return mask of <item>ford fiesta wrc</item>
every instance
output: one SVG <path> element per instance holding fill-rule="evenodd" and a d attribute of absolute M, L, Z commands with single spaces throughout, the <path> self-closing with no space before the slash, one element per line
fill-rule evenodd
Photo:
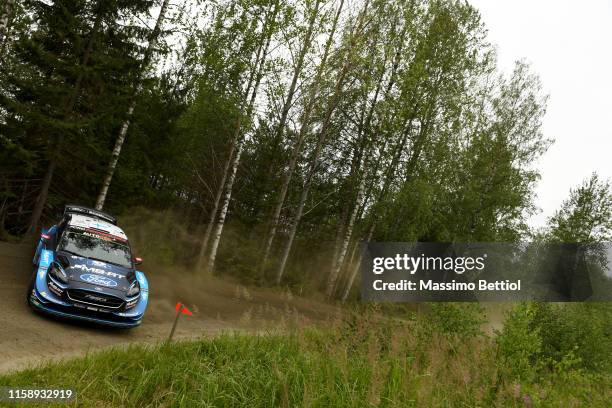
<path fill-rule="evenodd" d="M 124 328 L 130 328 L 140 325 L 148 303 L 148 282 L 144 273 L 135 269 L 143 260 L 133 256 L 130 244 L 126 235 L 117 225 L 117 220 L 112 216 L 103 212 L 80 206 L 67 205 L 61 221 L 41 234 L 33 260 L 34 269 L 28 290 L 27 299 L 30 306 L 37 311 L 63 318 L 90 322 L 103 325 Z"/>

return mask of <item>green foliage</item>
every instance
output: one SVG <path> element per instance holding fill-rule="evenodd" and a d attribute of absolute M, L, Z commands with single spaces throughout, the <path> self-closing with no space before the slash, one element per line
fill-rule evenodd
<path fill-rule="evenodd" d="M 400 323 L 383 320 L 375 313 L 367 312 L 340 322 L 332 322 L 327 329 L 291 330 L 283 334 L 227 334 L 209 339 L 152 346 L 139 345 L 89 354 L 85 357 L 0 376 L 0 386 L 62 388 L 69 384 L 76 389 L 77 400 L 68 406 L 143 406 L 286 407 L 365 407 L 478 406 L 524 406 L 528 399 L 536 406 L 559 406 L 569 403 L 605 408 L 610 397 L 609 376 L 587 375 L 569 368 L 518 383 L 497 381 L 497 362 L 493 344 L 486 337 L 467 341 L 455 341 L 437 333 L 425 336 L 421 325 L 415 322 Z"/>
<path fill-rule="evenodd" d="M 187 4 L 165 20 L 178 48 L 158 46 L 172 55 L 154 53 L 156 65 L 145 71 L 141 64 L 155 9 L 152 0 L 124 1 L 69 0 L 53 2 L 33 0 L 24 3 L 0 79 L 0 221 L 10 233 L 23 233 L 46 176 L 53 176 L 46 203 L 45 221 L 55 221 L 66 201 L 92 205 L 128 106 L 135 94 L 137 103 L 106 202 L 108 212 L 126 215 L 135 207 L 180 213 L 179 220 L 194 240 L 184 252 L 161 243 L 156 255 L 168 262 L 196 263 L 197 244 L 210 221 L 228 222 L 219 249 L 216 272 L 233 274 L 251 283 L 264 283 L 278 262 L 293 223 L 299 228 L 283 282 L 293 287 L 325 280 L 333 250 L 345 238 L 349 249 L 373 230 L 371 239 L 382 241 L 516 241 L 526 235 L 526 220 L 534 206 L 533 189 L 539 173 L 530 165 L 545 152 L 549 142 L 539 130 L 546 103 L 537 77 L 521 62 L 509 78 L 497 72 L 495 54 L 477 10 L 467 3 L 451 1 L 371 1 L 358 7 L 330 5 L 272 0 L 233 0 Z M 274 208 L 281 209 L 266 272 L 258 268 Z M 306 47 L 304 63 L 298 70 L 297 61 L 315 4 L 322 6 L 313 20 L 312 44 Z M 240 140 L 242 154 L 230 192 L 226 171 Z M 227 203 L 228 215 L 220 221 L 218 195 Z M 283 201 L 279 187 L 286 176 L 292 177 Z M 352 268 L 350 251 L 341 270 L 343 276 Z M 297 91 L 284 109 L 290 88 Z M 296 220 L 297 208 L 304 207 L 303 216 Z M 341 23 L 333 26 L 337 12 Z"/>
<path fill-rule="evenodd" d="M 486 321 L 485 309 L 480 304 L 475 302 L 465 303 L 454 303 L 441 302 L 437 303 L 432 303 L 428 304 L 429 312 L 427 317 L 440 333 L 450 336 L 462 339 L 469 339 L 483 334 L 482 330 L 482 326 Z"/>
<path fill-rule="evenodd" d="M 125 1 L 105 0 L 96 1 L 78 0 L 48 1 L 30 0 L 22 2 L 19 9 L 23 14 L 19 25 L 12 27 L 12 38 L 2 63 L 0 79 L 0 159 L 11 153 L 12 159 L 0 161 L 0 178 L 3 182 L 0 191 L 9 191 L 18 196 L 6 202 L 7 213 L 16 212 L 20 215 L 1 220 L 12 232 L 24 232 L 24 219 L 21 215 L 30 211 L 41 188 L 40 180 L 46 175 L 51 176 L 50 193 L 46 201 L 47 216 L 67 202 L 91 203 L 96 192 L 106 160 L 141 74 L 142 43 L 151 31 L 136 21 L 148 13 L 154 2 L 150 0 Z"/>
<path fill-rule="evenodd" d="M 522 379 L 529 379 L 546 371 L 565 372 L 571 369 L 578 369 L 590 372 L 608 373 L 612 372 L 612 357 L 609 352 L 612 345 L 612 307 L 607 303 L 577 303 L 559 304 L 537 303 L 524 303 L 517 306 L 508 313 L 502 330 L 497 336 L 498 351 L 508 375 Z"/>
<path fill-rule="evenodd" d="M 612 191 L 609 181 L 601 180 L 598 175 L 594 173 L 577 188 L 570 190 L 569 198 L 563 202 L 561 207 L 548 221 L 548 225 L 541 238 L 548 241 L 557 242 L 579 242 L 583 243 L 600 242 L 608 242 L 612 240 Z"/>
<path fill-rule="evenodd" d="M 517 378 L 520 380 L 532 381 L 537 375 L 540 368 L 539 364 L 543 345 L 541 335 L 541 328 L 534 324 L 536 312 L 533 304 L 521 304 L 508 312 L 501 332 L 497 333 L 496 341 L 504 373 L 511 378 Z"/>

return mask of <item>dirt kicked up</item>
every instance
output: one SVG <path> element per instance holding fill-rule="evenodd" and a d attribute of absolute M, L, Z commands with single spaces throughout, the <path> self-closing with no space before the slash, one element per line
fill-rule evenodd
<path fill-rule="evenodd" d="M 233 283 L 210 279 L 196 278 L 190 273 L 176 272 L 155 273 L 147 270 L 146 262 L 143 266 L 150 282 L 150 299 L 149 308 L 140 327 L 129 330 L 111 329 L 83 323 L 56 319 L 34 313 L 26 303 L 26 290 L 32 269 L 31 261 L 33 253 L 32 246 L 0 242 L 0 372 L 16 370 L 44 362 L 82 355 L 96 349 L 133 343 L 153 343 L 165 340 L 170 332 L 175 313 L 174 306 L 179 300 L 194 311 L 194 316 L 182 318 L 175 333 L 175 338 L 193 338 L 234 330 L 256 331 L 291 325 L 306 325 L 329 320 L 340 313 L 340 309 L 330 305 L 293 296 L 289 293 L 262 289 L 253 290 Z"/>

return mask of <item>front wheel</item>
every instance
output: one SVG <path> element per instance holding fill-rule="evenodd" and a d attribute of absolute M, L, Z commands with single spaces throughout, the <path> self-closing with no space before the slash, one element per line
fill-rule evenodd
<path fill-rule="evenodd" d="M 31 307 L 30 298 L 31 294 L 34 289 L 35 284 L 37 275 L 37 269 L 35 268 L 32 273 L 27 287 L 26 297 L 25 297 L 27 305 Z"/>

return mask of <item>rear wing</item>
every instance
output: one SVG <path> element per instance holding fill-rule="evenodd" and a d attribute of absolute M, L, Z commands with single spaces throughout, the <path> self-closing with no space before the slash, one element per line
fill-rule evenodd
<path fill-rule="evenodd" d="M 110 215 L 104 212 L 93 209 L 87 207 L 76 205 L 66 205 L 64 209 L 64 217 L 70 214 L 81 214 L 91 216 L 108 222 L 114 225 L 117 225 L 117 221 L 116 217 Z"/>

